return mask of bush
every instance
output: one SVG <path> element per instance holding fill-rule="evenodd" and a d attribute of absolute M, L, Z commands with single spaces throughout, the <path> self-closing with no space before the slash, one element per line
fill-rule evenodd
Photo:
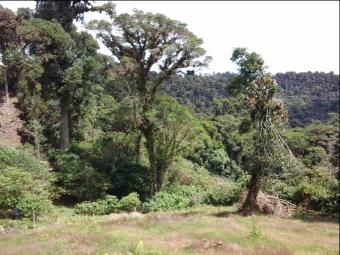
<path fill-rule="evenodd" d="M 103 197 L 105 193 L 111 186 L 106 175 L 99 172 L 94 168 L 87 162 L 83 160 L 76 154 L 63 151 L 55 151 L 52 155 L 52 159 L 53 165 L 55 169 L 57 178 L 60 183 L 61 187 L 67 190 L 75 190 L 75 194 L 79 200 L 94 200 Z"/>
<path fill-rule="evenodd" d="M 194 186 L 199 187 L 203 191 L 208 190 L 215 183 L 221 179 L 220 177 L 212 175 L 211 173 L 204 168 L 195 164 L 190 161 L 183 159 L 181 159 L 173 165 L 172 169 L 169 172 L 167 176 L 167 181 L 168 185 L 175 185 Z"/>
<path fill-rule="evenodd" d="M 36 216 L 44 215 L 52 211 L 52 202 L 49 196 L 48 188 L 48 184 L 33 178 L 32 174 L 17 168 L 12 167 L 8 167 L 8 168 L 0 170 L 0 209 L 5 216 L 8 217 L 11 211 L 16 208 L 19 209 L 24 217 L 30 217 L 32 214 L 32 209 L 34 209 Z"/>
<path fill-rule="evenodd" d="M 154 212 L 159 211 L 174 211 L 183 209 L 191 206 L 197 203 L 200 197 L 201 197 L 199 188 L 195 186 L 183 186 L 174 185 L 161 192 L 157 193 L 150 201 L 144 204 L 146 210 Z"/>
<path fill-rule="evenodd" d="M 117 196 L 107 195 L 104 199 L 96 201 L 97 202 L 89 202 L 87 201 L 80 204 L 77 204 L 75 208 L 81 213 L 83 214 L 90 215 L 94 214 L 99 215 L 103 215 L 118 212 L 117 206 L 118 200 Z"/>
<path fill-rule="evenodd" d="M 139 196 L 138 194 L 134 192 L 135 193 L 130 193 L 129 195 L 124 197 L 118 202 L 117 206 L 119 210 L 124 211 L 130 212 L 134 210 L 135 208 L 141 204 L 141 201 L 139 200 Z"/>
<path fill-rule="evenodd" d="M 210 188 L 204 195 L 202 199 L 202 202 L 206 204 L 213 205 L 224 205 L 229 206 L 227 205 L 232 205 L 237 202 L 238 202 L 241 193 L 243 189 L 243 185 L 238 185 L 234 183 L 230 182 L 220 182 Z"/>
<path fill-rule="evenodd" d="M 95 202 L 90 202 L 86 201 L 82 203 L 76 205 L 76 210 L 83 214 L 90 215 L 94 214 L 99 215 L 103 215 L 112 213 L 116 213 L 120 211 L 126 211 L 130 212 L 135 208 L 141 204 L 141 202 L 137 193 L 130 193 L 129 195 L 124 197 L 120 200 L 115 196 L 109 195 L 105 196 L 105 198 L 100 200 L 98 200 Z"/>
<path fill-rule="evenodd" d="M 118 165 L 116 170 L 112 172 L 111 177 L 111 181 L 113 188 L 110 190 L 119 197 L 123 197 L 133 192 L 138 192 L 140 199 L 145 200 L 149 195 L 149 173 L 148 168 L 142 165 L 136 163 L 128 162 L 124 162 Z"/>
<path fill-rule="evenodd" d="M 167 181 L 164 190 L 158 193 L 147 202 L 144 204 L 146 211 L 172 211 L 184 209 L 196 205 L 204 203 L 214 205 L 231 205 L 237 202 L 240 196 L 241 191 L 243 191 L 246 185 L 246 176 L 240 179 L 239 185 L 231 181 L 226 182 L 226 179 L 219 176 L 213 175 L 204 168 L 184 159 L 182 159 L 175 163 L 167 176 Z"/>
<path fill-rule="evenodd" d="M 339 213 L 339 181 L 333 176 L 331 176 L 324 172 L 319 170 L 314 170 L 308 169 L 301 178 L 296 186 L 290 186 L 282 182 L 278 181 L 274 184 L 274 188 L 280 197 L 298 205 L 300 204 L 305 206 L 306 208 L 314 210 L 335 213 Z"/>
<path fill-rule="evenodd" d="M 20 169 L 24 171 L 24 172 L 28 172 L 32 174 L 32 177 L 36 179 L 36 178 L 44 180 L 51 180 L 53 174 L 47 170 L 45 166 L 38 161 L 35 157 L 23 151 L 14 149 L 0 146 L 0 170 L 8 167 L 12 167 Z"/>

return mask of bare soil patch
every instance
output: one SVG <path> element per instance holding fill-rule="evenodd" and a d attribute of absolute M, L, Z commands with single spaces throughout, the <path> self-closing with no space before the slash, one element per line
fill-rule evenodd
<path fill-rule="evenodd" d="M 8 107 L 6 104 L 5 92 L 2 89 L 0 92 L 0 146 L 15 147 L 22 144 L 22 139 L 20 135 L 20 130 L 21 132 L 24 122 L 19 118 L 22 113 L 18 108 L 18 98 L 12 93 L 10 93 L 10 104 Z"/>

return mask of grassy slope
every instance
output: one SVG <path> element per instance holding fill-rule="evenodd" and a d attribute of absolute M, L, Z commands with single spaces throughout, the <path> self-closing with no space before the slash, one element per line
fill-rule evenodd
<path fill-rule="evenodd" d="M 175 255 L 188 254 L 257 254 L 261 255 L 278 254 L 339 254 L 339 219 L 304 217 L 289 219 L 281 219 L 262 216 L 255 216 L 243 217 L 236 215 L 234 207 L 201 207 L 189 211 L 170 213 L 152 213 L 146 214 L 141 218 L 124 214 L 120 216 L 114 215 L 90 217 L 81 216 L 74 214 L 73 210 L 66 208 L 58 208 L 58 212 L 46 219 L 40 220 L 34 230 L 26 230 L 32 224 L 28 221 L 15 222 L 16 227 L 22 229 L 16 233 L 0 235 L 0 254 L 6 255 L 15 254 L 122 254 L 136 254 L 134 250 L 139 241 L 143 241 L 143 248 L 138 255 L 160 255 L 171 254 Z M 0 225 L 6 225 L 6 221 L 0 221 Z"/>

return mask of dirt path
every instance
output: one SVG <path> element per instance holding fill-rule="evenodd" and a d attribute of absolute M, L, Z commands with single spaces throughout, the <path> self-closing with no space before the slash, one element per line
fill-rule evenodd
<path fill-rule="evenodd" d="M 23 126 L 23 122 L 19 116 L 21 112 L 17 107 L 18 102 L 18 98 L 12 94 L 10 94 L 10 106 L 5 106 L 5 93 L 2 88 L 0 91 L 0 146 L 4 146 L 15 147 L 21 144 L 21 138 L 19 134 L 20 131 Z"/>

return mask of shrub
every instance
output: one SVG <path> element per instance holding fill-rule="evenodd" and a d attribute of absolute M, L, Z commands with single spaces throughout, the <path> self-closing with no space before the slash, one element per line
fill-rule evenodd
<path fill-rule="evenodd" d="M 96 201 L 97 202 L 90 202 L 86 201 L 80 204 L 77 204 L 75 208 L 81 213 L 83 214 L 90 215 L 94 214 L 99 215 L 103 215 L 118 212 L 117 206 L 118 200 L 117 196 L 107 195 L 104 199 Z"/>
<path fill-rule="evenodd" d="M 299 205 L 299 204 L 303 205 L 309 209 L 320 211 L 335 213 L 339 213 L 339 181 L 333 176 L 331 176 L 324 172 L 319 170 L 308 169 L 301 178 L 296 186 L 290 186 L 282 182 L 278 181 L 273 186 L 276 191 L 281 198 L 288 200 L 293 203 Z"/>
<path fill-rule="evenodd" d="M 220 182 L 218 183 L 217 183 L 213 186 L 206 192 L 205 193 L 202 199 L 203 203 L 213 205 L 232 205 L 237 202 L 238 202 L 240 195 L 243 189 L 243 185 L 238 185 L 234 183 L 230 182 Z"/>
<path fill-rule="evenodd" d="M 10 212 L 15 208 L 19 209 L 24 217 L 28 217 L 32 215 L 32 209 L 34 209 L 36 216 L 44 215 L 52 211 L 52 202 L 49 196 L 48 187 L 48 183 L 45 183 L 39 180 L 34 179 L 31 173 L 22 170 L 18 168 L 8 167 L 8 168 L 0 170 L 0 209 L 5 216 L 9 216 Z"/>
<path fill-rule="evenodd" d="M 134 192 L 135 193 L 130 193 L 129 195 L 124 197 L 118 202 L 117 206 L 119 210 L 124 211 L 130 212 L 134 210 L 135 208 L 141 204 L 141 201 L 139 200 L 139 196 L 138 194 Z"/>
<path fill-rule="evenodd" d="M 126 196 L 133 192 L 138 192 L 140 199 L 145 200 L 145 198 L 149 196 L 149 173 L 148 168 L 142 165 L 136 163 L 130 162 L 123 162 L 117 166 L 116 170 L 112 172 L 111 177 L 111 181 L 113 188 L 111 189 L 113 193 L 120 197 Z"/>
<path fill-rule="evenodd" d="M 83 160 L 76 154 L 57 150 L 52 155 L 52 161 L 56 172 L 56 176 L 59 181 L 61 186 L 66 189 L 71 190 L 75 190 L 75 194 L 79 200 L 94 200 L 103 197 L 105 193 L 111 186 L 108 180 L 107 176 L 99 172 L 94 168 L 87 162 Z"/>
<path fill-rule="evenodd" d="M 209 189 L 215 182 L 220 180 L 220 177 L 214 176 L 208 171 L 204 168 L 195 164 L 190 161 L 183 159 L 181 159 L 173 165 L 172 169 L 169 172 L 167 176 L 167 181 L 168 185 L 180 185 L 193 186 L 200 187 L 200 190 L 204 191 Z"/>
<path fill-rule="evenodd" d="M 35 157 L 21 150 L 17 150 L 12 148 L 2 147 L 0 145 L 0 170 L 9 167 L 14 167 L 30 173 L 32 174 L 33 178 L 37 178 L 45 180 L 50 180 L 52 177 L 52 173 L 47 170 L 45 166 L 38 161 Z"/>
<path fill-rule="evenodd" d="M 158 193 L 148 202 L 144 204 L 146 210 L 154 212 L 159 211 L 174 211 L 183 209 L 191 206 L 198 202 L 199 197 L 201 197 L 199 188 L 195 186 L 174 185 L 168 188 L 163 191 Z"/>

